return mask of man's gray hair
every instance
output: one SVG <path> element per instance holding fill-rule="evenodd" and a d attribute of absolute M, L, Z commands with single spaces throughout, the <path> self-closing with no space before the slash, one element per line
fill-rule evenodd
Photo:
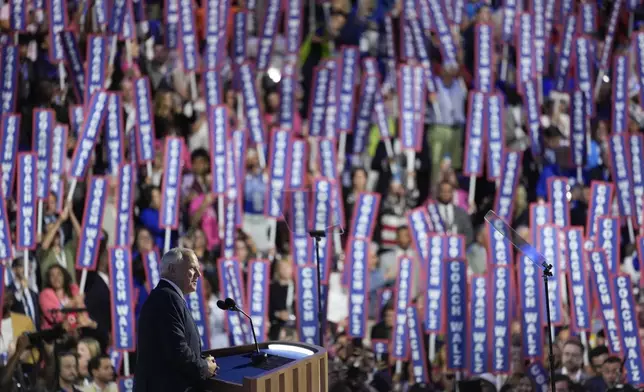
<path fill-rule="evenodd" d="M 177 266 L 192 258 L 192 257 L 196 257 L 193 250 L 186 248 L 179 247 L 171 249 L 165 253 L 161 259 L 160 273 L 163 275 L 168 274 L 170 266 Z"/>

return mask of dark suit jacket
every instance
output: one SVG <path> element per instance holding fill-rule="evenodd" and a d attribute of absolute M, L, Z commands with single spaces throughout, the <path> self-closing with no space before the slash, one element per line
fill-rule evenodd
<path fill-rule="evenodd" d="M 201 343 L 199 333 L 183 297 L 167 282 L 162 279 L 143 305 L 138 321 L 137 340 L 137 357 L 134 380 L 134 392 L 183 392 L 190 388 L 194 391 L 199 390 L 201 382 L 209 378 L 207 362 L 201 356 Z"/>
<path fill-rule="evenodd" d="M 101 344 L 102 348 L 108 348 L 111 329 L 111 306 L 110 302 L 111 298 L 110 289 L 103 279 L 97 274 L 96 274 L 91 285 L 85 295 L 85 304 L 90 318 L 97 323 L 97 328 L 92 334 Z"/>
<path fill-rule="evenodd" d="M 13 312 L 22 314 L 29 315 L 27 311 L 28 305 L 26 301 L 24 289 L 20 295 L 16 294 L 17 288 L 13 282 L 8 289 L 14 292 L 14 302 L 10 310 Z M 33 307 L 34 315 L 32 320 L 37 330 L 40 330 L 40 318 L 41 320 L 39 300 L 38 294 L 31 290 L 29 290 L 27 294 L 31 296 Z"/>

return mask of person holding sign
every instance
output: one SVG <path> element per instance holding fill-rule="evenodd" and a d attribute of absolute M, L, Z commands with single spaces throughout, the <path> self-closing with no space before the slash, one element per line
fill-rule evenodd
<path fill-rule="evenodd" d="M 193 251 L 185 248 L 175 248 L 168 251 L 161 259 L 161 280 L 142 307 L 139 319 L 137 340 L 138 344 L 134 388 L 134 392 L 165 392 L 183 391 L 196 387 L 202 382 L 214 376 L 218 367 L 213 357 L 201 358 L 201 341 L 199 333 L 186 302 L 185 296 L 195 291 L 201 274 L 198 259 Z"/>

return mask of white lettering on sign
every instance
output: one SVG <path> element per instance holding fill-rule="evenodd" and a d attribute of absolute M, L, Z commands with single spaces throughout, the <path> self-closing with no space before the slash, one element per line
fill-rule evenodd
<path fill-rule="evenodd" d="M 503 127 L 504 121 L 502 96 L 498 94 L 488 95 L 487 101 L 488 113 L 488 139 L 487 143 L 488 155 L 488 169 L 490 174 L 490 178 L 498 178 L 501 176 L 502 154 L 504 146 L 504 132 Z"/>
<path fill-rule="evenodd" d="M 632 287 L 630 279 L 627 276 L 614 276 L 614 287 L 617 303 L 616 307 L 621 323 L 622 341 L 624 349 L 624 362 L 626 370 L 628 382 L 632 385 L 640 385 L 644 376 L 642 367 L 641 348 L 641 343 L 639 339 L 639 329 L 637 324 L 635 304 L 632 294 Z"/>
<path fill-rule="evenodd" d="M 140 160 L 145 162 L 154 160 L 153 140 L 154 142 L 154 124 L 153 119 L 149 81 L 146 77 L 135 79 L 134 85 L 137 114 L 137 128 L 140 141 L 139 146 Z"/>
<path fill-rule="evenodd" d="M 302 302 L 301 309 L 304 311 L 297 317 L 301 317 L 301 322 L 307 323 L 307 328 L 302 328 L 302 332 L 304 336 L 299 337 L 306 342 L 311 343 L 315 342 L 317 338 L 317 328 L 312 325 L 317 323 L 317 305 L 314 300 L 315 296 L 314 292 L 315 282 L 314 278 L 315 269 L 311 267 L 300 267 L 300 282 L 301 288 L 298 293 L 302 296 L 297 300 Z"/>
<path fill-rule="evenodd" d="M 484 111 L 487 99 L 482 92 L 474 91 L 469 94 L 469 101 L 470 107 L 468 113 L 468 131 L 469 131 L 467 143 L 467 165 L 468 173 L 473 174 L 479 174 L 482 170 L 483 132 L 485 126 L 484 123 Z"/>
<path fill-rule="evenodd" d="M 367 277 L 366 273 L 367 251 L 368 246 L 365 240 L 353 240 L 351 248 L 351 274 L 349 298 L 350 336 L 360 337 L 364 336 L 366 326 L 365 317 L 367 296 L 366 298 Z"/>
<path fill-rule="evenodd" d="M 574 319 L 578 328 L 583 329 L 589 328 L 590 324 L 588 318 L 589 317 L 588 297 L 586 281 L 587 278 L 584 267 L 583 253 L 583 233 L 581 229 L 570 228 L 566 231 L 568 257 L 570 268 L 570 275 L 572 298 L 572 307 Z"/>
<path fill-rule="evenodd" d="M 410 301 L 410 279 L 412 275 L 412 266 L 411 259 L 405 257 L 399 258 L 399 271 L 397 281 L 397 294 L 394 306 L 396 317 L 394 322 L 393 335 L 393 353 L 395 358 L 401 358 L 405 356 L 407 349 L 406 333 L 407 331 L 407 315 L 406 311 Z"/>
<path fill-rule="evenodd" d="M 492 29 L 490 25 L 486 24 L 477 24 L 476 27 L 478 34 L 476 38 L 478 46 L 477 47 L 477 62 L 478 68 L 475 72 L 478 80 L 478 90 L 485 93 L 490 93 L 492 86 L 491 57 L 492 55 L 491 47 L 492 39 Z"/>
<path fill-rule="evenodd" d="M 129 277 L 131 274 L 129 270 L 129 264 L 130 260 L 126 260 L 125 250 L 116 247 L 113 251 L 114 260 L 112 262 L 113 271 L 112 272 L 112 290 L 116 291 L 112 294 L 114 302 L 113 306 L 115 310 L 116 319 L 113 323 L 116 327 L 115 333 L 118 343 L 117 347 L 122 348 L 131 348 L 131 344 L 132 338 L 130 333 L 131 326 L 131 311 L 132 305 L 130 295 L 130 284 Z"/>
<path fill-rule="evenodd" d="M 503 174 L 499 190 L 498 190 L 496 210 L 498 211 L 498 215 L 504 219 L 508 219 L 511 218 L 515 184 L 517 179 L 519 169 L 521 153 L 514 151 L 509 151 L 505 156 L 503 167 Z"/>
<path fill-rule="evenodd" d="M 4 116 L 2 124 L 3 128 L 0 137 L 2 141 L 1 149 L 2 152 L 0 161 L 2 177 L 2 194 L 5 199 L 9 197 L 10 188 L 12 184 L 16 151 L 17 146 L 18 134 L 17 134 L 20 122 L 20 116 L 13 114 Z"/>
<path fill-rule="evenodd" d="M 493 269 L 494 273 L 494 293 L 493 344 L 494 351 L 493 356 L 493 369 L 500 371 L 508 368 L 508 362 L 507 352 L 508 344 L 509 308 L 510 297 L 508 299 L 509 287 L 509 273 L 506 267 L 497 267 Z"/>
<path fill-rule="evenodd" d="M 35 186 L 34 175 L 36 171 L 36 160 L 32 154 L 23 154 L 21 161 L 21 168 L 22 172 L 20 187 L 20 193 L 18 209 L 18 226 L 21 232 L 18 245 L 23 248 L 31 248 L 36 245 L 33 237 L 35 221 Z"/>
<path fill-rule="evenodd" d="M 448 304 L 447 308 L 449 321 L 448 327 L 451 337 L 449 344 L 449 356 L 452 367 L 457 369 L 464 367 L 464 352 L 463 347 L 465 340 L 464 306 L 466 299 L 463 290 L 462 283 L 464 264 L 460 261 L 450 261 L 448 264 Z"/>
<path fill-rule="evenodd" d="M 616 353 L 621 353 L 621 343 L 619 337 L 617 322 L 617 316 L 613 305 L 613 301 L 609 285 L 609 270 L 607 270 L 605 260 L 600 251 L 590 251 L 591 267 L 594 272 L 595 295 L 600 304 L 601 313 L 603 317 L 604 325 L 609 343 L 609 347 Z"/>
<path fill-rule="evenodd" d="M 485 372 L 485 367 L 487 360 L 486 354 L 487 348 L 487 309 L 485 297 L 486 297 L 486 278 L 480 277 L 472 277 L 472 288 L 473 286 L 471 308 L 472 306 L 472 329 L 471 334 L 472 369 L 473 373 L 478 374 Z"/>

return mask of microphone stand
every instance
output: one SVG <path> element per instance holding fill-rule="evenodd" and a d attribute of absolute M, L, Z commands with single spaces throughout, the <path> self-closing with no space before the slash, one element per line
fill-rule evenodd
<path fill-rule="evenodd" d="M 547 325 L 548 330 L 547 330 L 549 349 L 549 366 L 551 390 L 554 391 L 556 390 L 555 385 L 555 367 L 554 362 L 555 360 L 553 350 L 553 339 L 552 332 L 551 314 L 549 306 L 549 288 L 548 279 L 553 276 L 552 269 L 554 265 L 544 262 L 543 265 L 544 268 L 543 275 L 545 294 L 546 307 Z"/>
<path fill-rule="evenodd" d="M 237 311 L 241 313 L 246 317 L 247 317 L 250 323 L 251 331 L 254 339 L 255 347 L 255 353 L 253 357 L 253 361 L 257 361 L 256 360 L 260 362 L 267 357 L 267 354 L 261 352 L 257 340 L 253 322 L 251 317 L 247 314 L 240 308 L 236 305 L 232 308 L 232 310 Z"/>
<path fill-rule="evenodd" d="M 321 276 L 320 256 L 319 243 L 321 239 L 326 237 L 326 233 L 322 230 L 312 230 L 308 233 L 315 241 L 316 260 L 317 282 L 318 311 L 318 323 L 319 345 L 324 347 L 323 339 L 324 335 L 323 330 L 323 321 L 324 313 L 322 305 Z"/>

